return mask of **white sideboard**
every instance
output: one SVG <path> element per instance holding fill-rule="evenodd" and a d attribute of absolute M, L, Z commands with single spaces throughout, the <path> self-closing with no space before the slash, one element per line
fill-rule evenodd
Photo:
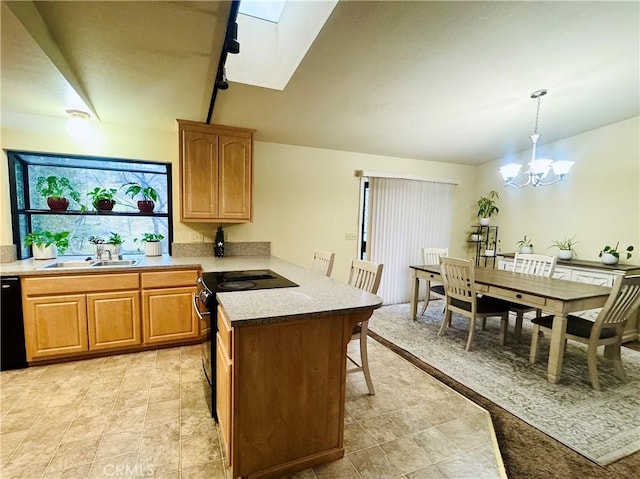
<path fill-rule="evenodd" d="M 598 262 L 575 260 L 567 261 L 558 260 L 553 277 L 559 279 L 600 285 L 612 287 L 616 275 L 635 274 L 640 274 L 640 265 L 619 264 L 614 266 L 609 266 Z M 623 342 L 635 341 L 639 339 L 638 327 L 640 311 L 636 310 L 627 320 L 623 337 Z M 505 270 L 513 270 L 514 254 L 506 254 L 503 256 L 498 257 L 497 268 Z M 594 320 L 600 310 L 591 310 L 579 313 L 577 315 Z"/>

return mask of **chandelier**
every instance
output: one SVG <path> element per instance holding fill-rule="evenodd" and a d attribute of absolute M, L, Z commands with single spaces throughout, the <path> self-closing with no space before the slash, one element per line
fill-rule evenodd
<path fill-rule="evenodd" d="M 531 160 L 528 164 L 528 169 L 523 174 L 524 178 L 522 183 L 518 183 L 516 180 L 522 166 L 513 162 L 500 168 L 500 172 L 505 182 L 505 186 L 509 186 L 519 188 L 529 185 L 535 186 L 546 186 L 563 180 L 575 162 L 569 161 L 553 161 L 550 159 L 536 159 L 536 150 L 537 142 L 541 135 L 538 132 L 538 125 L 540 106 L 540 98 L 548 93 L 546 89 L 534 91 L 530 97 L 537 100 L 537 108 L 535 122 L 534 133 L 530 136 L 532 143 L 532 153 Z M 553 177 L 547 178 L 551 170 L 553 173 Z"/>

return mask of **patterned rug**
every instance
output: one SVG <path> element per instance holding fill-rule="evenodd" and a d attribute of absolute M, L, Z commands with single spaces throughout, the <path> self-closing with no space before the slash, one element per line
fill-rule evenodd
<path fill-rule="evenodd" d="M 504 347 L 499 344 L 499 318 L 487 319 L 487 330 L 481 331 L 477 323 L 471 352 L 464 351 L 467 335 L 467 321 L 454 314 L 451 328 L 442 336 L 436 336 L 442 320 L 442 301 L 433 301 L 424 315 L 413 321 L 409 318 L 409 304 L 385 306 L 375 311 L 369 323 L 369 328 L 375 333 L 495 403 L 526 422 L 598 464 L 607 465 L 640 449 L 640 353 L 623 347 L 622 358 L 629 383 L 624 384 L 616 378 L 608 362 L 600 358 L 598 367 L 602 392 L 591 389 L 587 371 L 585 349 L 581 344 L 569 343 L 566 351 L 561 379 L 558 384 L 550 384 L 546 379 L 546 359 L 548 355 L 548 337 L 541 340 L 536 364 L 531 365 L 528 360 L 531 331 L 529 323 L 525 318 L 521 344 L 516 344 L 512 339 L 514 319 L 510 318 L 509 343 Z"/>

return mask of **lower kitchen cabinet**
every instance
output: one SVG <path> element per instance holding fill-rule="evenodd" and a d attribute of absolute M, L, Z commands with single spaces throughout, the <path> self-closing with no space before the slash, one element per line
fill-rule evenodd
<path fill-rule="evenodd" d="M 199 338 L 200 334 L 198 319 L 193 307 L 193 296 L 196 291 L 195 285 L 199 270 L 185 270 L 181 271 L 170 271 L 141 273 L 142 291 L 142 327 L 144 344 L 153 344 L 182 341 Z"/>
<path fill-rule="evenodd" d="M 141 344 L 141 335 L 139 291 L 128 291 L 124 292 L 100 293 L 87 295 L 88 328 L 89 338 L 89 350 L 111 349 Z"/>
<path fill-rule="evenodd" d="M 65 295 L 63 296 L 46 296 L 26 299 L 23 304 L 24 314 L 26 349 L 28 361 L 36 359 L 88 352 L 86 308 L 86 295 Z"/>

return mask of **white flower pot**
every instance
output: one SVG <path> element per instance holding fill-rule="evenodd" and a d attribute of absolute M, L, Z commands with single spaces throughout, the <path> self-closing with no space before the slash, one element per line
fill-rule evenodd
<path fill-rule="evenodd" d="M 612 254 L 608 253 L 603 253 L 601 257 L 601 261 L 603 264 L 610 265 L 614 265 L 618 263 L 619 258 L 618 258 Z"/>
<path fill-rule="evenodd" d="M 481 226 L 488 226 L 490 222 L 490 218 L 488 217 L 484 218 L 479 218 L 479 222 Z"/>
<path fill-rule="evenodd" d="M 121 250 L 121 245 L 105 244 L 103 246 L 103 252 L 102 259 L 109 259 L 109 255 L 105 252 L 110 251 L 111 253 L 111 259 L 117 259 L 120 254 Z"/>
<path fill-rule="evenodd" d="M 38 260 L 45 259 L 52 259 L 57 258 L 57 248 L 55 244 L 52 244 L 48 246 L 40 245 L 41 246 L 32 245 L 34 259 Z"/>
<path fill-rule="evenodd" d="M 520 248 L 519 252 L 523 254 L 532 254 L 533 252 L 533 251 L 532 247 L 524 246 Z"/>
<path fill-rule="evenodd" d="M 478 234 L 471 234 L 470 237 L 470 241 L 476 242 L 481 241 L 481 236 Z"/>
<path fill-rule="evenodd" d="M 573 256 L 573 252 L 570 250 L 559 250 L 557 257 L 562 260 L 571 260 Z"/>
<path fill-rule="evenodd" d="M 162 243 L 159 241 L 149 241 L 145 242 L 145 255 L 148 256 L 161 256 L 162 254 Z"/>
<path fill-rule="evenodd" d="M 485 256 L 489 257 L 493 257 L 495 254 L 495 250 L 485 250 Z"/>

